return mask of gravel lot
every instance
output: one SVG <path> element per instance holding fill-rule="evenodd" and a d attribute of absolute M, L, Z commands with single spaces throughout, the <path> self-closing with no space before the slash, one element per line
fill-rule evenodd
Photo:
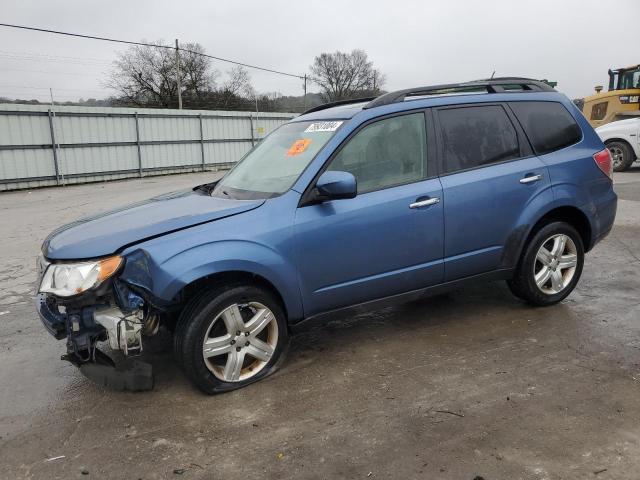
<path fill-rule="evenodd" d="M 287 362 L 276 375 L 243 390 L 213 397 L 204 396 L 184 379 L 167 351 L 147 355 L 158 375 L 155 391 L 135 394 L 101 390 L 59 359 L 65 344 L 54 340 L 41 326 L 32 304 L 36 257 L 42 239 L 55 227 L 81 216 L 208 181 L 216 174 L 194 174 L 0 194 L 1 249 L 0 272 L 0 478 L 115 478 L 119 479 L 208 478 L 305 478 L 589 479 L 638 479 L 640 462 L 640 167 L 615 177 L 620 200 L 616 225 L 611 235 L 587 256 L 583 277 L 576 291 L 562 305 L 536 310 L 514 300 L 503 283 L 481 285 L 431 299 L 335 321 L 294 338 Z"/>

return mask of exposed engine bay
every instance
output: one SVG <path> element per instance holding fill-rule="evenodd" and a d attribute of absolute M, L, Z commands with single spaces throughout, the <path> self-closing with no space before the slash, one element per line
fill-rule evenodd
<path fill-rule="evenodd" d="M 151 365 L 137 359 L 143 351 L 143 338 L 155 335 L 159 329 L 161 312 L 155 308 L 121 279 L 114 276 L 95 289 L 67 298 L 41 292 L 37 296 L 37 309 L 46 328 L 57 339 L 66 339 L 67 353 L 62 358 L 77 366 L 81 372 L 98 384 L 116 389 L 135 391 L 152 389 L 154 381 Z M 41 260 L 41 278 L 49 263 Z M 101 346 L 111 349 L 111 355 L 105 353 Z"/>

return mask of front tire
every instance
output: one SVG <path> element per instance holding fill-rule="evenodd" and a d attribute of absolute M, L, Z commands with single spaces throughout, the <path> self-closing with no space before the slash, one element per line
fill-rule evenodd
<path fill-rule="evenodd" d="M 626 142 L 618 141 L 611 141 L 606 144 L 607 149 L 608 148 L 612 158 L 613 164 L 613 170 L 616 172 L 620 172 L 628 170 L 634 161 L 634 155 L 632 149 Z"/>
<path fill-rule="evenodd" d="M 174 338 L 174 352 L 186 375 L 205 393 L 212 394 L 238 389 L 255 382 L 274 372 L 283 360 L 289 341 L 286 318 L 282 308 L 270 293 L 253 286 L 240 285 L 214 289 L 194 299 L 186 306 L 179 319 Z"/>
<path fill-rule="evenodd" d="M 558 303 L 566 298 L 574 289 L 581 275 L 584 262 L 584 248 L 582 239 L 576 230 L 570 225 L 564 222 L 554 222 L 546 225 L 537 232 L 526 246 L 515 274 L 513 278 L 507 282 L 513 294 L 525 301 L 536 306 L 548 306 Z"/>

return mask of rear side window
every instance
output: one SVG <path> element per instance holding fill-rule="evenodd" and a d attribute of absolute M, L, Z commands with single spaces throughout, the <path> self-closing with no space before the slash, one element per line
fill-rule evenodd
<path fill-rule="evenodd" d="M 578 142 L 582 136 L 581 130 L 572 116 L 561 103 L 553 102 L 540 102 L 525 101 L 509 103 L 523 127 L 537 154 L 543 154 L 558 150 Z"/>
<path fill-rule="evenodd" d="M 446 173 L 478 167 L 519 157 L 519 147 L 517 134 L 515 129 L 503 107 L 498 105 L 488 105 L 443 109 L 438 111 L 438 117 L 443 141 L 444 171 Z"/>

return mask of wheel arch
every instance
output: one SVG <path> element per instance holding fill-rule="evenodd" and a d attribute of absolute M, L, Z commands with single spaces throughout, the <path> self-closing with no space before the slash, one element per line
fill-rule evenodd
<path fill-rule="evenodd" d="M 629 139 L 623 138 L 625 137 L 616 136 L 614 137 L 608 138 L 603 142 L 607 148 L 611 142 L 621 142 L 627 145 L 629 149 L 634 157 L 634 159 L 638 159 L 638 155 L 632 144 Z"/>
<path fill-rule="evenodd" d="M 576 206 L 567 205 L 555 207 L 540 217 L 531 227 L 523 243 L 521 250 L 525 248 L 534 236 L 541 228 L 550 223 L 557 221 L 561 221 L 567 223 L 576 229 L 582 240 L 585 252 L 590 249 L 592 241 L 592 227 L 586 214 Z"/>
<path fill-rule="evenodd" d="M 276 286 L 269 280 L 263 276 L 252 272 L 240 270 L 229 270 L 216 272 L 196 279 L 185 285 L 177 292 L 173 300 L 173 303 L 185 305 L 201 292 L 211 290 L 215 288 L 227 285 L 249 285 L 258 287 L 272 294 L 278 302 L 288 317 L 289 313 L 284 298 Z"/>
<path fill-rule="evenodd" d="M 573 205 L 560 205 L 552 208 L 539 215 L 535 221 L 528 225 L 523 225 L 515 230 L 506 245 L 502 261 L 502 267 L 507 268 L 512 268 L 518 265 L 522 257 L 522 253 L 533 237 L 544 225 L 556 221 L 563 221 L 573 226 L 579 233 L 584 246 L 585 252 L 589 251 L 593 245 L 593 228 L 586 214 L 579 208 Z"/>

